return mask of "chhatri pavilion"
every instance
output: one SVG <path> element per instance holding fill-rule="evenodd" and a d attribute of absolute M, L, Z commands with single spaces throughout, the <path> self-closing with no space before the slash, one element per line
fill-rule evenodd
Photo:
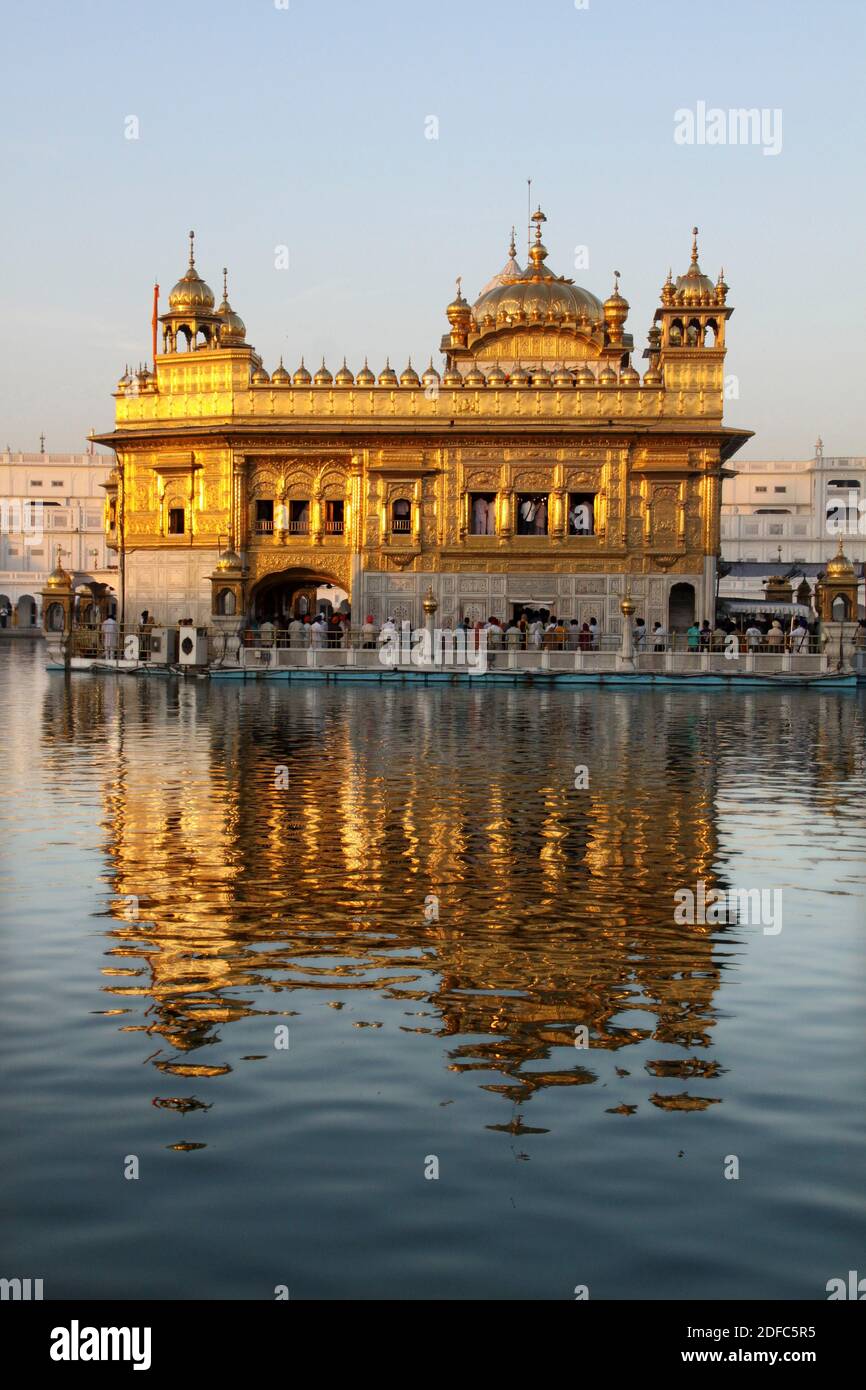
<path fill-rule="evenodd" d="M 356 622 L 393 616 L 421 625 L 423 596 L 432 586 L 441 626 L 493 615 L 506 620 L 525 604 L 583 622 L 594 615 L 607 633 L 620 632 L 620 601 L 627 585 L 640 615 L 678 629 L 714 613 L 720 526 L 720 490 L 726 462 L 750 435 L 723 425 L 725 330 L 732 311 L 722 273 L 715 282 L 700 269 L 696 232 L 686 273 L 666 279 L 638 370 L 618 278 L 604 301 L 550 268 L 538 209 L 526 266 L 519 265 L 513 239 L 505 265 L 470 304 L 460 290 L 448 306 L 439 367 L 361 368 L 265 368 L 224 288 L 221 304 L 196 268 L 192 233 L 188 267 L 170 293 L 152 371 L 125 372 L 117 386 L 115 430 L 93 437 L 115 451 L 117 463 L 105 488 L 108 542 L 119 550 L 127 618 L 147 608 L 159 623 L 227 624 L 246 615 L 279 619 L 312 608 L 317 591 L 348 599 Z"/>

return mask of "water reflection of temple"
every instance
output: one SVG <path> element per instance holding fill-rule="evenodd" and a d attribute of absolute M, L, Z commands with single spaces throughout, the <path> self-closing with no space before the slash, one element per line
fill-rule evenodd
<path fill-rule="evenodd" d="M 756 739 L 779 736 L 818 753 L 801 768 L 816 792 L 854 756 L 858 703 L 826 697 L 741 695 L 721 744 L 715 695 L 599 692 L 368 689 L 131 681 L 50 684 L 43 729 L 49 765 L 71 744 L 92 743 L 103 773 L 105 847 L 113 896 L 107 988 L 121 1027 L 145 1030 L 155 1066 L 174 1076 L 219 1075 L 234 1019 L 303 1007 L 300 991 L 322 991 L 332 1001 L 354 993 L 406 1001 L 405 1032 L 441 1035 L 446 1064 L 517 1101 L 546 1086 L 591 1083 L 598 1075 L 599 1049 L 621 1050 L 649 1038 L 660 1051 L 647 1065 L 647 1094 L 660 1105 L 656 1077 L 684 1077 L 680 1108 L 720 1099 L 721 1060 L 712 1054 L 715 998 L 725 961 L 708 926 L 675 926 L 671 904 L 677 886 L 718 882 L 717 811 L 719 768 L 736 767 Z M 574 1050 L 575 1027 L 589 1027 L 590 1050 Z M 438 920 L 425 921 L 425 897 L 438 899 Z M 589 769 L 589 787 L 574 789 L 577 765 Z M 289 789 L 278 786 L 277 767 L 288 768 Z"/>

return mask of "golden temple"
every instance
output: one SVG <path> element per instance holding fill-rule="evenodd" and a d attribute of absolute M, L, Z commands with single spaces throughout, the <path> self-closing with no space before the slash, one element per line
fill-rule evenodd
<path fill-rule="evenodd" d="M 732 310 L 722 272 L 715 283 L 701 271 L 695 228 L 690 265 L 676 280 L 669 272 L 646 344 L 643 376 L 633 364 L 633 337 L 624 330 L 629 309 L 615 273 L 613 290 L 604 301 L 549 268 L 539 207 L 525 268 L 517 262 L 513 234 L 506 263 L 471 305 L 458 285 L 441 343 L 442 367 L 384 369 L 329 367 L 266 370 L 224 288 L 220 305 L 196 268 L 192 232 L 188 267 L 171 291 L 152 370 L 126 371 L 116 387 L 116 428 L 93 438 L 116 451 L 104 509 L 109 542 L 121 552 L 122 603 L 131 613 L 147 608 L 158 622 L 236 625 L 247 615 L 287 617 L 323 583 L 347 594 L 355 614 L 421 621 L 423 596 L 432 587 L 442 626 L 494 615 L 505 619 L 526 603 L 584 621 L 594 615 L 609 634 L 621 630 L 620 601 L 626 582 L 642 616 L 680 629 L 713 612 L 720 539 L 720 493 L 725 463 L 750 435 L 723 425 L 725 329 Z"/>

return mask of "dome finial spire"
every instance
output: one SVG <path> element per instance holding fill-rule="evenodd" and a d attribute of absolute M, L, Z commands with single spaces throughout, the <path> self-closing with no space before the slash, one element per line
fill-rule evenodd
<path fill-rule="evenodd" d="M 227 302 L 227 267 L 224 266 L 223 269 L 224 293 L 224 302 L 228 303 Z"/>
<path fill-rule="evenodd" d="M 514 224 L 512 225 L 510 242 L 509 247 L 509 254 L 512 259 L 514 259 L 516 255 L 515 230 Z"/>
<path fill-rule="evenodd" d="M 195 234 L 194 230 L 190 230 L 189 235 L 190 248 L 189 253 L 189 267 L 194 269 L 194 242 Z"/>
<path fill-rule="evenodd" d="M 698 261 L 698 244 L 697 240 L 699 228 L 694 225 L 692 230 L 693 238 L 691 260 L 693 265 L 697 265 Z"/>

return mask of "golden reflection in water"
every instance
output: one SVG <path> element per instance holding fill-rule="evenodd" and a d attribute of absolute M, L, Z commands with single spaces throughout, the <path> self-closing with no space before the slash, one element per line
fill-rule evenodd
<path fill-rule="evenodd" d="M 220 1076 L 232 1065 L 208 1050 L 229 1040 L 232 1021 L 255 1014 L 283 1018 L 319 990 L 336 1006 L 352 992 L 406 1002 L 405 1047 L 417 1033 L 442 1037 L 446 1065 L 518 1104 L 543 1088 L 594 1083 L 593 1050 L 622 1050 L 648 1039 L 680 1050 L 647 1062 L 648 1100 L 664 1109 L 700 1109 L 719 1102 L 720 1061 L 711 1055 L 715 997 L 725 957 L 737 949 L 737 930 L 673 924 L 673 892 L 700 879 L 719 887 L 716 806 L 720 760 L 716 695 L 575 691 L 295 686 L 120 679 L 51 681 L 42 715 L 48 763 L 70 744 L 92 743 L 101 770 L 108 880 L 113 894 L 105 991 L 125 1013 L 120 1027 L 147 1033 L 147 1059 L 166 1077 Z M 820 713 L 855 707 L 774 696 L 774 717 L 802 722 L 816 788 L 856 742 Z M 739 694 L 735 748 L 767 735 L 764 697 Z M 201 1104 L 192 1097 L 167 1096 L 154 1103 L 182 1110 Z M 660 1094 L 655 1082 L 682 1077 L 682 1093 Z M 439 921 L 424 921 L 426 895 L 439 898 Z M 577 764 L 589 767 L 589 788 L 573 788 Z M 576 1027 L 589 1028 L 589 1051 L 574 1048 Z M 278 765 L 289 768 L 289 791 L 275 785 Z M 501 1128 L 519 1133 L 523 1120 L 513 1118 Z"/>

